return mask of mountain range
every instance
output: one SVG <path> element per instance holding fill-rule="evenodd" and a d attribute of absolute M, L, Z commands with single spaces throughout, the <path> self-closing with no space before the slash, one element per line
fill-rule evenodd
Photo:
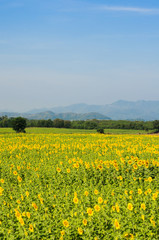
<path fill-rule="evenodd" d="M 98 119 L 102 119 L 125 120 L 141 120 L 150 121 L 159 119 L 159 101 L 146 101 L 142 100 L 134 102 L 130 101 L 119 100 L 111 104 L 101 105 L 90 105 L 83 103 L 66 106 L 55 107 L 47 109 L 34 109 L 30 111 L 23 113 L 5 112 L 1 112 L 0 115 L 1 116 L 7 115 L 9 117 L 15 117 L 20 116 L 25 117 L 29 119 L 52 119 L 58 118 L 66 120 L 75 120 Z"/>
<path fill-rule="evenodd" d="M 69 112 L 67 113 L 55 113 L 51 111 L 43 111 L 45 112 L 28 113 L 24 113 L 6 112 L 0 112 L 0 116 L 8 116 L 9 118 L 13 117 L 17 117 L 20 116 L 28 119 L 41 120 L 43 119 L 44 120 L 50 119 L 53 120 L 57 118 L 65 120 L 87 120 L 92 119 L 105 120 L 109 120 L 110 118 L 102 114 L 93 112 L 91 113 L 83 113 L 85 114 L 79 113 L 80 114 L 76 113 Z"/>

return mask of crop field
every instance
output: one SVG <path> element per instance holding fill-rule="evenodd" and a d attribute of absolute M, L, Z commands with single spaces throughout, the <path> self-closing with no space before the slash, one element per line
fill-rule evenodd
<path fill-rule="evenodd" d="M 74 133 L 70 134 L 60 133 L 52 133 L 48 134 L 34 133 L 21 134 L 9 133 L 0 133 L 0 140 L 0 239 L 15 240 L 33 239 L 38 240 L 46 240 L 50 239 L 61 240 L 78 240 L 82 239 L 89 240 L 121 240 L 125 239 L 148 240 L 159 240 L 159 135 L 105 135 L 94 133 Z"/>
<path fill-rule="evenodd" d="M 58 133 L 66 134 L 83 133 L 95 133 L 98 131 L 95 129 L 91 130 L 85 129 L 76 129 L 58 128 L 40 128 L 33 127 L 29 128 L 26 128 L 26 133 L 44 134 L 48 134 L 52 133 L 57 134 L 55 133 L 60 134 Z M 144 134 L 151 133 L 154 131 L 150 130 L 147 133 L 145 130 L 141 130 L 123 129 L 104 129 L 105 134 Z M 12 133 L 16 132 L 11 128 L 0 128 L 0 134 L 5 134 Z"/>

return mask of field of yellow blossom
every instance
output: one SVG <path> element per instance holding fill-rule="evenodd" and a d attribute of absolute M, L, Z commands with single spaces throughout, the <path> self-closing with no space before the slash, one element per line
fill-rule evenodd
<path fill-rule="evenodd" d="M 0 239 L 15 240 L 33 239 L 38 240 L 60 239 L 69 240 L 101 240 L 105 239 L 116 240 L 131 239 L 144 240 L 159 240 L 159 136 L 151 135 L 115 135 L 87 134 L 16 134 L 0 134 Z"/>

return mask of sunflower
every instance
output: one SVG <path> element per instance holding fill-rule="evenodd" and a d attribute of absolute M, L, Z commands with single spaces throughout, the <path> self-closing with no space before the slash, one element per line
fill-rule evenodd
<path fill-rule="evenodd" d="M 78 199 L 79 198 L 75 197 L 74 196 L 73 201 L 75 204 L 78 204 Z"/>
<path fill-rule="evenodd" d="M 133 209 L 133 205 L 130 203 L 128 203 L 128 207 L 127 205 L 128 210 L 132 211 Z"/>
<path fill-rule="evenodd" d="M 96 212 L 99 212 L 100 210 L 100 206 L 99 205 L 95 205 L 94 208 Z"/>
<path fill-rule="evenodd" d="M 78 227 L 78 232 L 81 236 L 83 233 L 83 232 L 82 228 Z"/>
<path fill-rule="evenodd" d="M 93 216 L 93 210 L 91 208 L 87 208 L 87 213 L 89 216 Z"/>
<path fill-rule="evenodd" d="M 84 218 L 82 222 L 85 227 L 87 224 L 87 220 L 85 219 Z"/>
<path fill-rule="evenodd" d="M 30 232 L 34 232 L 34 229 L 32 224 L 29 225 L 29 230 Z"/>
<path fill-rule="evenodd" d="M 67 220 L 63 220 L 63 224 L 65 227 L 69 227 L 69 222 Z"/>
<path fill-rule="evenodd" d="M 115 219 L 114 224 L 114 225 L 117 230 L 120 229 L 120 225 L 117 219 Z"/>

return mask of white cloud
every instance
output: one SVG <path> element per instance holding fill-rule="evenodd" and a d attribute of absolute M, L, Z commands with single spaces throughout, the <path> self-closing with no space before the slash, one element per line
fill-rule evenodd
<path fill-rule="evenodd" d="M 111 6 L 103 5 L 96 8 L 98 10 L 109 11 L 124 12 L 133 12 L 140 13 L 155 14 L 159 14 L 159 10 L 158 8 L 154 9 L 156 8 L 146 8 L 132 7 L 116 6 Z"/>

